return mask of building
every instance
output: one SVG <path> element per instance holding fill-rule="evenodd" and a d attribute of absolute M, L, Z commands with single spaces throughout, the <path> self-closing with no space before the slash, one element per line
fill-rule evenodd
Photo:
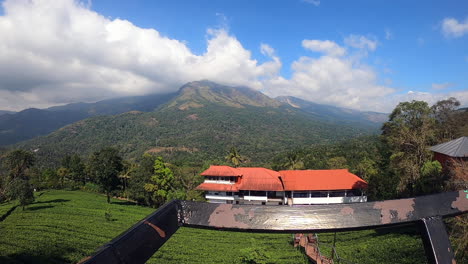
<path fill-rule="evenodd" d="M 451 160 L 468 161 L 468 137 L 461 137 L 450 141 L 430 147 L 430 149 L 434 154 L 433 159 L 439 161 L 444 168 Z"/>
<path fill-rule="evenodd" d="M 229 166 L 211 166 L 206 170 L 200 174 L 206 179 L 196 189 L 205 191 L 205 198 L 212 203 L 245 204 L 278 205 L 295 205 L 340 203 L 363 202 L 368 201 L 363 192 L 367 187 L 367 182 L 345 169 L 337 170 L 286 170 L 277 172 L 266 168 L 233 168 Z"/>

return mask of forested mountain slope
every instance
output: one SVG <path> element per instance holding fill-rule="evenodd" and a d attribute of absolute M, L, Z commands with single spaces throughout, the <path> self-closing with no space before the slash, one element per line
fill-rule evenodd
<path fill-rule="evenodd" d="M 156 111 L 146 113 L 134 111 L 112 116 L 102 116 L 86 119 L 64 127 L 48 135 L 18 144 L 17 147 L 35 150 L 42 161 L 49 164 L 57 162 L 65 153 L 76 153 L 86 155 L 105 146 L 117 146 L 127 158 L 135 158 L 146 152 L 160 153 L 173 159 L 199 161 L 224 157 L 229 148 L 234 146 L 240 149 L 242 154 L 254 163 L 267 161 L 276 154 L 285 150 L 307 145 L 322 143 L 350 138 L 359 135 L 368 134 L 373 131 L 359 126 L 345 125 L 320 120 L 298 109 L 283 105 L 259 92 L 246 88 L 241 89 L 219 85 L 211 82 L 191 82 L 180 89 L 178 96 Z"/>

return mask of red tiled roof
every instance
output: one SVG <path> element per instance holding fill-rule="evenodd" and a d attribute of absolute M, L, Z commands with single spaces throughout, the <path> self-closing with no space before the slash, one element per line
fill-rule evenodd
<path fill-rule="evenodd" d="M 276 171 L 264 168 L 237 168 L 242 174 L 241 180 L 239 183 L 239 189 L 242 190 L 270 191 L 283 191 L 283 187 L 280 178 L 279 180 L 280 174 Z"/>
<path fill-rule="evenodd" d="M 203 183 L 196 187 L 197 190 L 212 191 L 218 191 L 235 192 L 239 191 L 237 183 L 236 185 L 226 184 L 207 183 Z"/>
<path fill-rule="evenodd" d="M 279 172 L 283 181 L 285 191 L 300 190 L 339 190 L 354 189 L 367 188 L 368 183 L 355 175 L 351 173 L 346 169 L 339 169 L 337 170 L 284 170 Z"/>
<path fill-rule="evenodd" d="M 202 176 L 239 176 L 242 174 L 241 173 L 238 169 L 230 167 L 231 166 L 221 166 L 211 165 L 208 169 L 201 173 Z"/>

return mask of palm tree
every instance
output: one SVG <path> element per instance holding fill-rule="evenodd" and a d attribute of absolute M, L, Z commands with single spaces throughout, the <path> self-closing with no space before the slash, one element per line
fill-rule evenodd
<path fill-rule="evenodd" d="M 284 165 L 284 167 L 285 167 L 289 170 L 303 169 L 304 168 L 304 164 L 300 156 L 297 152 L 291 152 L 287 154 L 287 160 Z"/>
<path fill-rule="evenodd" d="M 238 149 L 237 151 L 236 147 L 231 147 L 231 148 L 227 156 L 225 157 L 227 161 L 232 163 L 235 166 L 233 167 L 238 167 L 243 161 L 244 163 L 244 158 L 240 155 Z"/>

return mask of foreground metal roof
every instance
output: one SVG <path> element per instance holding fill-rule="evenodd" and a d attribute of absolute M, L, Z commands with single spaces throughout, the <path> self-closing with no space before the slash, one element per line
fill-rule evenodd
<path fill-rule="evenodd" d="M 468 137 L 461 137 L 445 143 L 439 144 L 430 148 L 431 151 L 444 154 L 448 156 L 455 157 L 468 157 Z"/>

